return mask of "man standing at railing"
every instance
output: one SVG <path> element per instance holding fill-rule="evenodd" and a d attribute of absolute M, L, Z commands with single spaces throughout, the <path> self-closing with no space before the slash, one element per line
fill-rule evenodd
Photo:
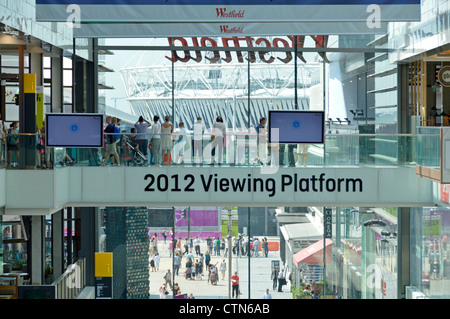
<path fill-rule="evenodd" d="M 136 129 L 137 135 L 136 140 L 139 146 L 139 150 L 142 152 L 145 157 L 147 157 L 148 153 L 148 143 L 147 130 L 151 125 L 151 123 L 143 118 L 141 115 L 138 120 L 134 125 Z"/>
<path fill-rule="evenodd" d="M 201 163 L 202 165 L 202 155 L 203 149 L 202 151 L 203 139 L 203 134 L 205 130 L 205 126 L 202 122 L 202 118 L 197 116 L 197 120 L 194 124 L 193 129 L 193 134 L 194 154 L 194 158 L 193 163 L 195 166 L 198 160 L 200 165 Z"/>
<path fill-rule="evenodd" d="M 5 150 L 5 147 L 7 130 L 5 126 L 4 119 L 3 121 L 2 116 L 0 113 L 0 163 L 2 163 L 6 157 L 4 154 Z"/>
<path fill-rule="evenodd" d="M 265 126 L 266 122 L 266 118 L 265 117 L 261 117 L 259 123 L 256 127 L 255 129 L 257 134 L 257 140 L 258 152 L 259 162 L 262 166 L 267 164 L 267 132 Z"/>

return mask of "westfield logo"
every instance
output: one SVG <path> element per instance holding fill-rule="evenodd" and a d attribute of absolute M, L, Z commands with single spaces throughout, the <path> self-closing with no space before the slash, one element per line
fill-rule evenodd
<path fill-rule="evenodd" d="M 244 18 L 245 10 L 241 10 L 237 11 L 236 10 L 228 11 L 228 13 L 226 8 L 216 8 L 217 19 L 218 18 Z"/>
<path fill-rule="evenodd" d="M 220 32 L 223 33 L 243 33 L 243 27 L 235 27 L 229 28 L 229 26 L 227 25 L 221 25 L 220 28 Z"/>

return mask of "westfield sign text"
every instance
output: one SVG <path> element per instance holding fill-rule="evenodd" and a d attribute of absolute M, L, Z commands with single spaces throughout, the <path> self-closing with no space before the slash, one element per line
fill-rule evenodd
<path fill-rule="evenodd" d="M 288 36 L 285 38 L 276 37 L 271 40 L 262 37 L 258 38 L 252 37 L 243 37 L 234 36 L 230 37 L 222 37 L 221 40 L 222 47 L 227 48 L 242 48 L 249 49 L 249 63 L 255 63 L 257 53 L 261 62 L 268 63 L 273 63 L 276 59 L 284 63 L 289 63 L 293 58 L 293 52 L 290 51 L 282 52 L 286 55 L 283 57 L 275 57 L 267 54 L 267 50 L 258 51 L 258 46 L 263 46 L 267 48 L 294 48 L 296 40 L 297 42 L 297 49 L 304 48 L 305 36 Z M 204 37 L 200 38 L 195 37 L 191 37 L 191 45 L 186 37 L 174 37 L 168 39 L 170 46 L 181 45 L 180 47 L 218 47 L 218 41 L 210 37 Z M 191 60 L 200 63 L 202 60 L 204 51 L 196 50 L 192 53 L 188 50 L 181 50 L 185 53 L 181 55 L 175 49 L 172 53 L 173 57 L 165 56 L 169 61 L 186 63 Z M 203 57 L 212 63 L 216 63 L 221 60 L 229 64 L 233 59 L 231 51 L 227 51 L 221 52 L 214 49 L 212 57 Z M 315 48 L 327 48 L 328 36 L 309 36 L 314 40 Z M 236 50 L 235 54 L 239 63 L 245 63 L 242 51 Z M 297 50 L 297 57 L 305 63 L 307 62 L 304 58 L 301 50 Z M 225 33 L 229 32 L 229 26 L 225 25 L 220 28 Z M 318 52 L 319 55 L 328 63 L 325 52 Z M 241 47 L 242 43 L 246 46 Z M 234 33 L 238 32 L 234 29 Z"/>

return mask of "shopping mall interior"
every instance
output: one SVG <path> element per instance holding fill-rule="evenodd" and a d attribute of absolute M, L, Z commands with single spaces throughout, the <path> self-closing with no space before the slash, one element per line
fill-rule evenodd
<path fill-rule="evenodd" d="M 450 139 L 450 35 L 450 2 L 443 0 L 341 1 L 276 1 L 255 6 L 251 1 L 215 1 L 199 7 L 196 1 L 109 1 L 97 1 L 88 8 L 85 1 L 30 0 L 0 1 L 0 210 L 0 299 L 264 299 L 267 288 L 273 299 L 445 299 L 450 297 L 450 162 L 446 157 Z M 234 273 L 239 275 L 239 287 L 235 288 Z"/>

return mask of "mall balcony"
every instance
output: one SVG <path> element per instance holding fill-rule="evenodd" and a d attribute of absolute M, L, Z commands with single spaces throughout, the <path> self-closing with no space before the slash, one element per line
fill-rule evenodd
<path fill-rule="evenodd" d="M 0 182 L 3 186 L 0 195 L 0 206 L 5 214 L 47 215 L 66 206 L 145 206 L 150 202 L 156 205 L 178 204 L 183 205 L 226 205 L 231 201 L 236 204 L 251 206 L 264 204 L 271 205 L 334 206 L 339 205 L 374 206 L 385 205 L 429 205 L 433 203 L 432 183 L 429 179 L 417 178 L 415 169 L 428 157 L 439 156 L 424 150 L 425 146 L 434 150 L 434 144 L 428 143 L 428 135 L 402 134 L 326 134 L 324 144 L 309 145 L 306 156 L 297 153 L 297 144 L 270 144 L 257 142 L 257 134 L 253 132 L 229 132 L 225 138 L 223 151 L 219 145 L 212 149 L 211 133 L 205 132 L 200 150 L 194 158 L 194 142 L 191 133 L 186 134 L 184 143 L 177 143 L 179 137 L 176 132 L 168 139 L 174 143 L 169 155 L 162 155 L 159 163 L 155 163 L 151 148 L 153 143 L 147 143 L 145 151 L 132 143 L 132 134 L 123 132 L 116 144 L 117 155 L 108 156 L 108 162 L 104 162 L 107 152 L 106 134 L 103 148 L 78 148 L 44 147 L 44 137 L 33 134 L 18 134 L 19 146 L 16 151 L 9 149 L 7 142 L 2 145 L 2 168 L 0 172 Z M 399 180 L 409 187 L 397 189 Z M 213 164 L 212 151 L 217 153 Z"/>

